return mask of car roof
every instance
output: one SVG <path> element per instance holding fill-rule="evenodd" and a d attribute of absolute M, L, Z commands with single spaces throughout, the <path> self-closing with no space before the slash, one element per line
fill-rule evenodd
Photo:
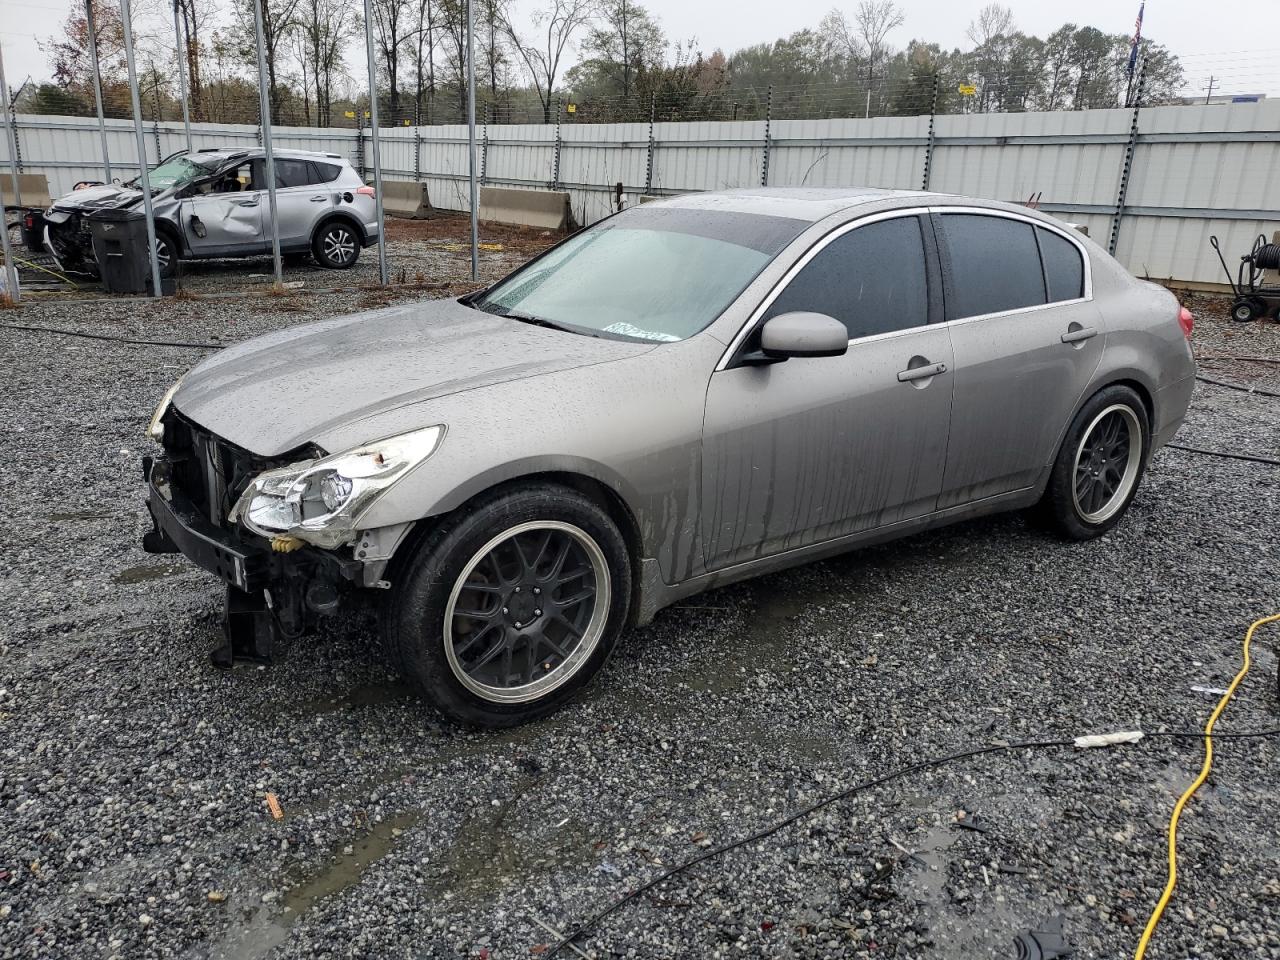
<path fill-rule="evenodd" d="M 223 160 L 235 157 L 260 157 L 265 154 L 262 147 L 244 148 L 226 147 L 228 148 L 215 148 L 192 151 L 191 155 L 218 160 Z M 333 153 L 277 148 L 273 150 L 273 157 L 295 159 L 307 159 L 346 164 L 347 160 L 339 154 Z"/>
<path fill-rule="evenodd" d="M 993 201 L 929 192 L 854 186 L 850 187 L 767 187 L 691 193 L 662 199 L 662 204 L 678 208 L 769 215 L 815 222 L 864 204 L 897 201 L 902 206 L 965 204 L 1005 210 L 1009 205 Z"/>

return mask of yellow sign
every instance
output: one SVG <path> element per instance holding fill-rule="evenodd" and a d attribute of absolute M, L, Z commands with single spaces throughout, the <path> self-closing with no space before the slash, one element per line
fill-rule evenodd
<path fill-rule="evenodd" d="M 570 114 L 575 114 L 577 108 L 575 103 L 568 103 L 566 106 L 566 112 Z"/>
<path fill-rule="evenodd" d="M 344 116 L 348 119 L 355 119 L 356 115 L 354 111 L 345 111 Z"/>
<path fill-rule="evenodd" d="M 965 96 L 972 96 L 976 95 L 976 86 L 971 84 L 960 84 L 958 87 L 958 92 Z"/>
<path fill-rule="evenodd" d="M 404 120 L 403 121 L 403 126 L 407 127 L 411 126 L 411 121 L 407 119 L 406 119 Z"/>

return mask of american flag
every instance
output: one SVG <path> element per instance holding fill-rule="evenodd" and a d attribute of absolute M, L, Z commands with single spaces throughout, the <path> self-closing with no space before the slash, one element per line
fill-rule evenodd
<path fill-rule="evenodd" d="M 1128 65 L 1128 72 L 1131 80 L 1136 65 L 1141 39 L 1141 35 L 1145 5 L 1145 0 L 1140 5 L 1135 24 L 1135 31 L 1132 42 Z"/>

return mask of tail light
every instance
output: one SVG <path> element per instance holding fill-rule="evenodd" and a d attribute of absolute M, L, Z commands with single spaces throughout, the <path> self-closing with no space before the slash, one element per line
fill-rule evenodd
<path fill-rule="evenodd" d="M 367 196 L 371 198 L 375 198 L 375 189 L 371 186 L 364 186 L 357 188 L 355 192 L 360 195 Z"/>
<path fill-rule="evenodd" d="M 1186 339 L 1191 340 L 1195 320 L 1194 315 L 1185 307 L 1181 307 L 1179 313 L 1178 321 Z"/>
<path fill-rule="evenodd" d="M 23 222 L 25 227 L 28 229 L 34 228 L 34 214 L 30 212 L 25 214 Z"/>

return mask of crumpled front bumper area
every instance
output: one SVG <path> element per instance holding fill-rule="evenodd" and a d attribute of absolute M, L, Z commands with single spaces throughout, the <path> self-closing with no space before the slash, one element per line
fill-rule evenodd
<path fill-rule="evenodd" d="M 143 536 L 143 547 L 149 553 L 181 553 L 198 566 L 220 578 L 228 587 L 223 619 L 225 643 L 212 652 L 214 665 L 229 667 L 236 660 L 269 662 L 281 654 L 284 643 L 304 634 L 314 618 L 336 611 L 342 587 L 359 583 L 363 564 L 330 552 L 306 548 L 286 553 L 273 551 L 269 542 L 232 526 L 218 526 L 175 482 L 176 473 L 171 459 L 145 457 L 143 462 L 148 508 L 154 528 Z"/>

